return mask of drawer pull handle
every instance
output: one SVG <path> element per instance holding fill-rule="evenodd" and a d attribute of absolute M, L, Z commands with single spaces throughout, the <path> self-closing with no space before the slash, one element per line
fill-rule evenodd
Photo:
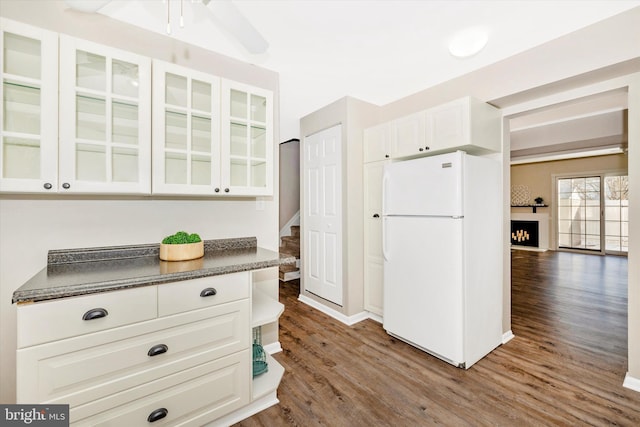
<path fill-rule="evenodd" d="M 147 353 L 148 356 L 151 357 L 156 356 L 160 354 L 165 353 L 170 349 L 165 345 L 167 344 L 159 344 L 152 347 L 151 347 Z"/>
<path fill-rule="evenodd" d="M 148 356 L 152 357 L 155 356 L 162 354 L 168 351 L 168 346 L 164 344 L 159 344 L 150 348 L 148 352 Z"/>
<path fill-rule="evenodd" d="M 165 408 L 159 408 L 150 413 L 147 419 L 147 421 L 151 423 L 157 421 L 166 417 L 169 411 Z"/>
<path fill-rule="evenodd" d="M 88 311 L 82 316 L 82 319 L 86 321 L 105 317 L 108 315 L 108 311 L 106 309 L 102 308 L 96 308 Z"/>
<path fill-rule="evenodd" d="M 215 288 L 206 288 L 202 290 L 200 294 L 200 297 L 206 297 L 213 296 L 217 294 L 217 292 Z"/>

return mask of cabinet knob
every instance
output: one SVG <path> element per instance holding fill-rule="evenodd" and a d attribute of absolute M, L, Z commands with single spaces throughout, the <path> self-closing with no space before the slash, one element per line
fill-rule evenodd
<path fill-rule="evenodd" d="M 424 151 L 424 150 L 421 146 L 419 149 L 420 152 Z"/>
<path fill-rule="evenodd" d="M 70 184 L 68 183 L 63 183 L 62 186 L 64 189 L 68 189 L 70 188 Z"/>
<path fill-rule="evenodd" d="M 225 188 L 224 191 L 225 193 L 229 193 L 230 189 L 229 191 L 229 188 Z"/>
<path fill-rule="evenodd" d="M 379 213 L 378 215 L 377 213 L 373 215 L 373 218 L 379 218 Z"/>
<path fill-rule="evenodd" d="M 162 419 L 166 417 L 169 411 L 165 408 L 159 408 L 150 413 L 147 419 L 147 421 L 151 423 Z"/>
<path fill-rule="evenodd" d="M 425 150 L 430 150 L 430 148 L 431 147 L 427 146 L 426 145 Z"/>
<path fill-rule="evenodd" d="M 108 311 L 106 309 L 102 308 L 95 308 L 86 312 L 82 317 L 83 320 L 87 321 L 105 317 L 108 315 Z"/>
<path fill-rule="evenodd" d="M 200 294 L 200 297 L 206 297 L 213 296 L 217 294 L 217 292 L 215 288 L 206 288 L 202 290 Z"/>
<path fill-rule="evenodd" d="M 52 184 L 47 182 L 48 183 L 46 183 L 42 186 L 47 190 L 53 189 L 52 188 Z"/>
<path fill-rule="evenodd" d="M 389 154 L 385 154 L 385 158 L 389 158 L 390 157 Z"/>
<path fill-rule="evenodd" d="M 220 191 L 220 188 L 217 187 L 213 190 L 217 193 Z"/>
<path fill-rule="evenodd" d="M 164 344 L 159 344 L 150 348 L 148 352 L 148 356 L 151 357 L 159 355 L 167 352 L 168 350 L 168 346 Z"/>

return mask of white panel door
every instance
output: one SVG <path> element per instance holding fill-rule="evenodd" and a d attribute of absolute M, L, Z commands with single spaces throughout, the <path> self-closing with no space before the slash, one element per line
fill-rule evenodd
<path fill-rule="evenodd" d="M 303 288 L 308 291 L 335 304 L 342 305 L 342 220 L 341 185 L 342 181 L 341 170 L 341 125 L 339 125 L 304 138 L 303 147 L 304 152 L 303 167 L 303 176 L 305 191 L 305 198 L 303 218 L 304 247 L 303 262 Z"/>

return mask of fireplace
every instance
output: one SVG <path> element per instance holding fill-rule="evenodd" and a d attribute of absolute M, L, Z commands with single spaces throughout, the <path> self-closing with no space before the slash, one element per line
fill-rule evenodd
<path fill-rule="evenodd" d="M 539 247 L 539 221 L 519 220 L 511 220 L 511 244 L 514 245 L 534 247 Z"/>

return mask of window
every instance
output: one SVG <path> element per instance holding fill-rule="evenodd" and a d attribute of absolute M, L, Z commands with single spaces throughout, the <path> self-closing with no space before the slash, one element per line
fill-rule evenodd
<path fill-rule="evenodd" d="M 628 210 L 629 206 L 628 199 L 628 176 L 623 175 L 621 176 L 606 176 L 604 180 L 605 222 L 605 250 L 609 252 L 628 252 Z"/>
<path fill-rule="evenodd" d="M 628 253 L 628 177 L 624 175 L 593 175 L 593 176 L 562 178 L 556 178 L 557 200 L 557 240 L 559 248 L 584 250 L 611 253 Z"/>

